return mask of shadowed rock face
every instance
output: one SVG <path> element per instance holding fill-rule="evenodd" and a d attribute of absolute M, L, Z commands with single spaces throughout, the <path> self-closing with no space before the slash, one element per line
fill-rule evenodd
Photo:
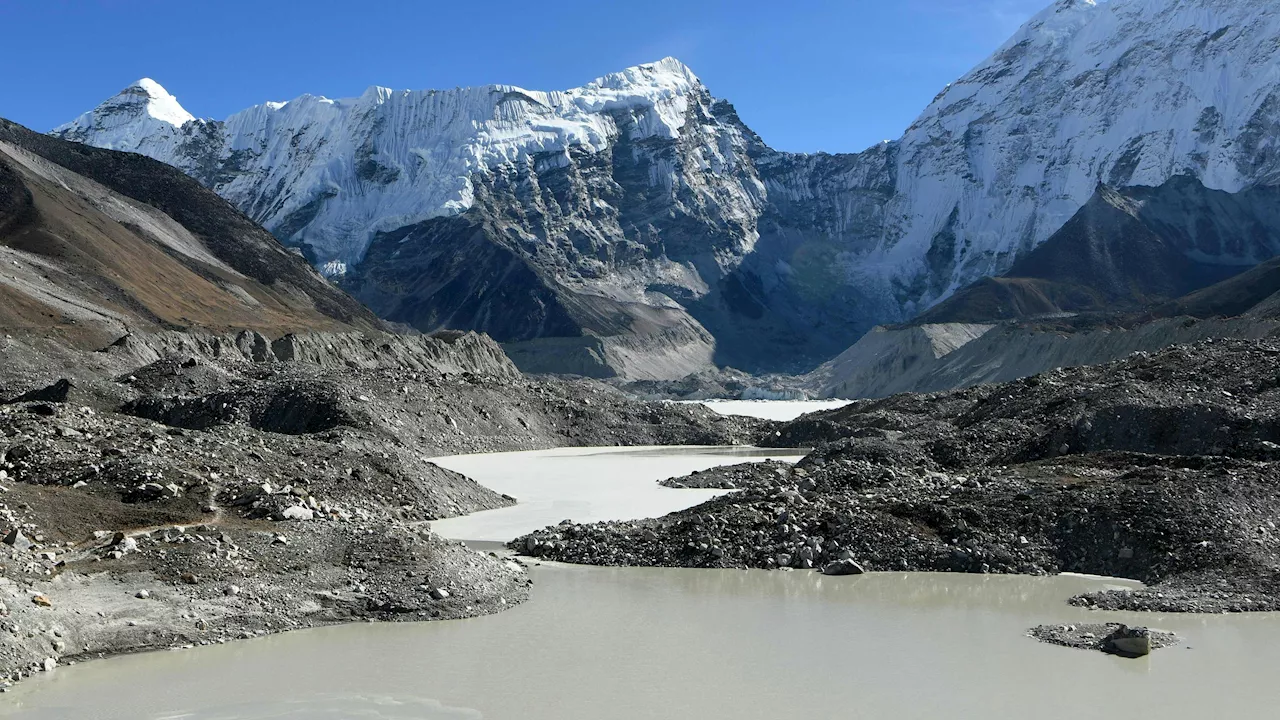
<path fill-rule="evenodd" d="M 555 289 L 541 279 L 529 260 L 502 243 L 500 232 L 488 223 L 476 223 L 463 218 L 441 218 L 376 237 L 359 270 L 342 278 L 345 287 L 382 317 L 421 329 L 468 328 L 487 333 L 501 342 L 515 342 L 546 336 L 579 336 L 583 331 L 569 314 Z"/>
<path fill-rule="evenodd" d="M 1181 176 L 1158 187 L 1099 188 L 1092 199 L 1058 232 L 1018 261 L 1002 276 L 983 279 L 921 315 L 913 323 L 988 322 L 1070 312 L 1132 310 L 1180 297 L 1224 280 L 1280 253 L 1280 189 L 1258 186 L 1234 194 L 1208 189 L 1194 178 Z"/>
<path fill-rule="evenodd" d="M 814 395 L 846 397 L 873 397 L 908 391 L 929 392 L 1016 378 L 1059 367 L 1109 362 L 1133 353 L 1216 337 L 1263 338 L 1276 333 L 1280 296 L 1280 258 L 1266 259 L 1280 252 L 1280 189 L 1260 185 L 1234 194 L 1209 189 L 1193 178 L 1178 177 L 1158 187 L 1099 188 L 1093 199 L 1045 243 L 1018 260 L 1007 275 L 977 281 L 905 326 L 875 328 L 843 353 L 807 375 L 804 384 Z"/>
<path fill-rule="evenodd" d="M 1224 281 L 1159 306 L 1155 312 L 1166 316 L 1187 315 L 1201 318 L 1219 316 L 1238 316 L 1245 315 L 1261 320 L 1280 318 L 1280 258 L 1274 258 Z"/>
<path fill-rule="evenodd" d="M 339 386 L 331 382 L 317 381 L 310 383 L 267 383 L 248 390 L 233 390 L 192 398 L 145 398 L 123 405 L 122 412 L 177 427 L 201 430 L 239 422 L 261 431 L 294 435 L 316 433 L 342 426 L 367 428 L 373 425 L 369 412 L 361 407 Z"/>

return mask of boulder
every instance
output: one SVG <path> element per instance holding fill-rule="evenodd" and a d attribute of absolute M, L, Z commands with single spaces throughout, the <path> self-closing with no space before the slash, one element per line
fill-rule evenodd
<path fill-rule="evenodd" d="M 1126 657 L 1139 657 L 1147 655 L 1151 652 L 1152 646 L 1151 634 L 1147 627 L 1132 627 L 1121 625 L 1105 638 L 1103 645 L 1104 650 Z"/>
<path fill-rule="evenodd" d="M 3 540 L 4 543 L 16 549 L 25 551 L 29 550 L 33 547 L 34 543 L 24 535 L 20 529 L 15 528 L 6 535 Z"/>
<path fill-rule="evenodd" d="M 840 576 L 847 575 L 857 575 L 866 573 L 864 568 L 854 561 L 850 559 L 842 559 L 827 564 L 821 569 L 824 575 Z"/>
<path fill-rule="evenodd" d="M 312 520 L 314 516 L 314 512 L 309 508 L 302 506 L 291 506 L 284 509 L 280 514 L 283 520 L 294 520 L 301 521 Z"/>
<path fill-rule="evenodd" d="M 45 403 L 38 403 L 27 406 L 27 410 L 29 413 L 44 417 L 53 417 L 57 415 L 57 410 L 52 405 Z"/>
<path fill-rule="evenodd" d="M 168 494 L 166 488 L 161 484 L 154 482 L 148 482 L 139 485 L 124 493 L 122 500 L 126 503 L 141 503 L 150 502 L 164 498 Z"/>
<path fill-rule="evenodd" d="M 66 403 L 71 391 L 75 387 L 73 382 L 67 379 L 60 379 L 52 385 L 25 393 L 7 402 L 10 403 L 43 402 Z"/>

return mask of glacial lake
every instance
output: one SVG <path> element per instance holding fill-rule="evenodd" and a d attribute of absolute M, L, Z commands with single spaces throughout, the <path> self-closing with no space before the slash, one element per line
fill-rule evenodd
<path fill-rule="evenodd" d="M 835 399 L 829 400 L 715 400 L 696 401 L 716 412 L 726 415 L 740 415 L 778 421 L 788 421 L 808 413 L 838 408 L 850 404 L 850 400 Z"/>
<path fill-rule="evenodd" d="M 470 718 L 513 720 L 879 718 L 1004 718 L 1157 717 L 1161 718 L 1270 717 L 1280 701 L 1273 670 L 1280 665 L 1280 614 L 1195 616 L 1095 612 L 1068 606 L 1065 599 L 1084 590 L 1134 585 L 1123 581 L 1075 576 L 1034 577 L 891 573 L 829 578 L 813 572 L 594 568 L 545 563 L 530 568 L 534 583 L 531 601 L 495 616 L 459 621 L 401 624 L 359 624 L 309 630 L 193 650 L 150 653 L 58 668 L 0 695 L 0 717 L 28 720 L 407 720 Z M 739 462 L 750 449 L 630 449 L 565 450 L 440 460 L 450 468 L 466 462 L 474 478 L 499 490 L 523 481 L 525 495 L 553 495 L 570 478 L 603 486 L 688 472 L 688 463 Z M 1037 623 L 1126 621 L 1176 631 L 1184 643 L 1136 661 L 1045 645 L 1024 636 Z M 531 508 L 527 515 L 469 526 L 453 520 L 433 524 L 443 534 L 477 540 L 543 520 L 545 512 Z M 588 511 L 602 513 L 631 507 L 620 497 L 590 500 Z"/>
<path fill-rule="evenodd" d="M 719 466 L 772 459 L 798 461 L 806 451 L 744 447 L 617 447 L 613 448 L 570 448 L 542 451 L 464 455 L 432 459 L 434 463 L 471 477 L 494 490 L 518 499 L 516 506 L 431 522 L 431 529 L 444 537 L 468 541 L 504 542 L 532 531 L 570 519 L 579 522 L 657 517 L 704 502 L 726 491 L 702 489 L 673 489 L 658 485 L 657 481 Z"/>

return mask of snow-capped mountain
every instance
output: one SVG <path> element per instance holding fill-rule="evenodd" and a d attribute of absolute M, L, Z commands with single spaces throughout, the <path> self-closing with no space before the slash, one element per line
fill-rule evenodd
<path fill-rule="evenodd" d="M 942 92 L 900 139 L 897 191 L 886 215 L 894 220 L 877 252 L 888 267 L 908 267 L 923 255 L 938 258 L 937 275 L 951 281 L 936 288 L 947 293 L 966 280 L 995 273 L 1009 265 L 1011 256 L 1043 241 L 1065 223 L 1093 193 L 1097 184 L 1157 186 L 1175 175 L 1192 175 L 1212 189 L 1236 191 L 1252 184 L 1273 184 L 1280 176 L 1280 157 L 1275 142 L 1280 115 L 1280 5 L 1264 0 L 1059 0 L 1025 25 L 989 59 Z"/>
<path fill-rule="evenodd" d="M 444 324 L 485 330 L 508 342 L 554 337 L 626 338 L 626 348 L 575 345 L 585 356 L 603 353 L 615 368 L 642 354 L 665 353 L 672 362 L 637 374 L 672 374 L 704 360 L 773 370 L 833 355 L 874 324 L 904 320 L 977 278 L 1000 272 L 1063 225 L 1090 197 L 1098 185 L 1157 185 L 1177 175 L 1193 175 L 1210 188 L 1231 191 L 1280 179 L 1280 7 L 1270 0 L 1060 0 L 1033 18 L 990 58 L 940 93 L 902 138 L 853 155 L 799 155 L 772 151 L 684 66 L 673 59 L 629 69 L 566 92 L 534 92 L 504 85 L 430 92 L 372 88 L 358 99 L 334 100 L 310 96 L 257 106 L 220 121 L 192 120 L 160 86 L 145 80 L 54 133 L 69 139 L 148 155 L 176 165 L 214 189 L 311 259 L 386 317 L 429 329 Z"/>
<path fill-rule="evenodd" d="M 678 137 L 698 78 L 677 60 L 669 59 L 605 76 L 581 88 L 562 92 L 536 92 L 510 86 L 491 86 L 440 91 L 399 91 L 373 86 L 358 98 L 336 100 L 307 95 L 288 102 L 268 102 L 220 121 L 195 120 L 157 82 L 145 78 L 75 121 L 54 130 L 55 135 L 105 148 L 136 152 L 165 160 L 202 180 L 284 238 L 304 244 L 334 270 L 361 259 L 374 235 L 440 216 L 456 215 L 474 206 L 474 175 L 534 162 L 540 172 L 568 164 L 570 149 L 599 154 L 616 142 L 619 114 L 627 117 L 629 141 Z"/>

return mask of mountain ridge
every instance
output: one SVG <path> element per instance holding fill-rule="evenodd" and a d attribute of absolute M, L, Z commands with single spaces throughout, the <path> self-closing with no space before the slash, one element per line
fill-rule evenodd
<path fill-rule="evenodd" d="M 490 227 L 483 245 L 500 247 L 532 270 L 541 295 L 566 298 L 577 308 L 597 297 L 634 306 L 683 309 L 677 325 L 693 323 L 714 338 L 713 361 L 753 369 L 782 369 L 830 358 L 875 324 L 906 321 L 976 279 L 1001 273 L 1060 228 L 1089 199 L 1097 185 L 1152 185 L 1188 173 L 1212 188 L 1231 192 L 1280 179 L 1280 154 L 1269 139 L 1280 132 L 1280 78 L 1271 49 L 1280 44 L 1280 10 L 1260 0 L 1115 0 L 1101 2 L 1055 2 L 1028 22 L 991 56 L 942 91 L 900 138 L 850 155 L 775 152 L 678 60 L 638 66 L 571 91 L 537 92 L 502 85 L 435 92 L 371 90 L 350 102 L 304 97 L 256 106 L 225 120 L 169 125 L 137 139 L 91 113 L 57 132 L 88 144 L 135 143 L 129 149 L 170 161 L 215 189 L 286 242 L 303 247 L 312 263 L 358 287 L 388 286 L 387 267 L 361 267 L 370 253 L 391 259 L 395 249 L 373 250 L 389 237 L 434 237 L 429 252 L 443 259 L 456 244 L 460 263 L 480 245 L 443 232 L 449 217 L 472 216 L 462 228 Z M 447 306 L 481 307 L 480 295 L 431 293 L 394 299 L 394 306 L 416 308 L 399 319 L 429 331 Z M 585 317 L 572 317 L 566 337 L 600 334 Z M 525 342 L 541 327 L 539 317 L 502 340 Z M 511 302 L 531 302 L 529 294 L 515 293 Z M 432 223 L 430 233 L 403 230 Z"/>
<path fill-rule="evenodd" d="M 170 166 L 145 157 L 83 146 L 52 138 L 0 119 L 0 254 L 5 258 L 6 274 L 0 277 L 0 322 L 10 329 L 63 332 L 85 345 L 108 342 L 134 330 L 187 327 L 215 330 L 250 329 L 279 334 L 315 329 L 334 331 L 382 331 L 387 327 L 368 310 L 323 279 L 299 257 L 212 192 Z"/>

